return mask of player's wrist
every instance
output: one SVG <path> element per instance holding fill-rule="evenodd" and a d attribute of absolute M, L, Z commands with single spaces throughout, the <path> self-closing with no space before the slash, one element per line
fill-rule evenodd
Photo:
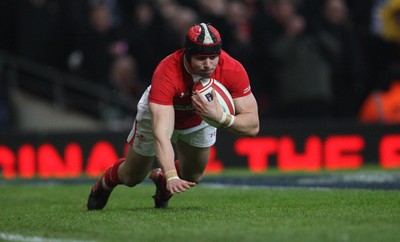
<path fill-rule="evenodd" d="M 171 181 L 171 180 L 180 179 L 176 170 L 170 170 L 166 172 L 165 171 L 164 176 L 165 178 L 167 183 Z"/>
<path fill-rule="evenodd" d="M 231 117 L 231 119 L 228 125 L 224 127 L 227 128 L 228 128 L 232 126 L 235 120 L 235 116 L 234 115 L 230 115 Z"/>
<path fill-rule="evenodd" d="M 220 120 L 219 119 L 219 123 L 223 125 L 224 124 L 226 120 L 228 115 L 226 114 L 228 113 L 222 112 L 222 116 Z"/>
<path fill-rule="evenodd" d="M 168 183 L 173 180 L 176 180 L 181 179 L 177 176 L 172 176 L 174 177 L 171 177 L 167 179 L 166 178 L 166 183 Z"/>
<path fill-rule="evenodd" d="M 227 128 L 231 127 L 233 124 L 235 120 L 235 116 L 230 114 L 226 114 L 225 112 L 226 116 L 226 117 L 223 123 L 221 123 L 222 125 L 222 127 Z"/>

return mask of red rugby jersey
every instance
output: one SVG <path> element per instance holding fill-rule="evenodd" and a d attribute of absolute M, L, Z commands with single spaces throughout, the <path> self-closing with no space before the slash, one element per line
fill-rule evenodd
<path fill-rule="evenodd" d="M 195 113 L 191 100 L 192 89 L 194 82 L 191 74 L 186 71 L 183 62 L 184 50 L 181 49 L 166 57 L 157 67 L 153 75 L 151 83 L 151 88 L 149 96 L 149 102 L 165 105 L 173 105 L 175 110 L 175 129 L 182 130 L 194 127 L 200 124 L 202 120 L 200 116 Z M 211 77 L 217 80 L 223 84 L 234 98 L 242 97 L 251 94 L 250 82 L 247 73 L 242 64 L 230 56 L 224 51 L 222 51 L 218 65 Z"/>

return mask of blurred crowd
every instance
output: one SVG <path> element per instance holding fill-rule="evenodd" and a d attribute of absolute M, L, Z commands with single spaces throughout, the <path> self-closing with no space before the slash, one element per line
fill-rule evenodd
<path fill-rule="evenodd" d="M 243 64 L 248 71 L 254 93 L 259 104 L 261 118 L 290 118 L 351 119 L 366 122 L 378 122 L 393 123 L 400 122 L 400 87 L 394 83 L 400 82 L 400 0 L 185 0 L 2 0 L 0 4 L 0 48 L 12 53 L 64 71 L 70 72 L 116 90 L 127 103 L 134 106 L 143 89 L 150 83 L 152 72 L 160 60 L 182 46 L 187 29 L 194 23 L 205 22 L 213 24 L 221 33 L 223 40 L 223 49 Z M 0 116 L 3 111 L 0 97 Z"/>

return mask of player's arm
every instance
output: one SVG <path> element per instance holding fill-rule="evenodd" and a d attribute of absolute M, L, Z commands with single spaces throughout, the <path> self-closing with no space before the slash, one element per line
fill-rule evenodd
<path fill-rule="evenodd" d="M 253 94 L 251 94 L 241 97 L 233 99 L 235 106 L 236 114 L 234 120 L 232 124 L 228 129 L 234 133 L 241 136 L 248 136 L 253 137 L 257 135 L 259 131 L 259 125 L 258 106 L 255 98 Z"/>
<path fill-rule="evenodd" d="M 213 99 L 212 101 L 208 101 L 196 90 L 197 98 L 192 95 L 192 102 L 196 110 L 197 114 L 204 116 L 216 121 L 224 120 L 221 127 L 227 127 L 231 131 L 236 134 L 242 136 L 246 136 L 253 137 L 257 135 L 259 131 L 259 123 L 258 110 L 257 103 L 253 94 L 251 93 L 243 97 L 233 99 L 235 106 L 235 117 L 229 114 L 223 118 L 223 111 L 220 103 L 217 98 Z M 212 90 L 212 95 L 215 96 L 216 95 L 215 90 Z"/>
<path fill-rule="evenodd" d="M 152 118 L 152 122 L 154 141 L 155 150 L 157 159 L 162 170 L 167 180 L 167 188 L 172 194 L 175 193 L 184 192 L 188 188 L 195 185 L 195 183 L 185 181 L 180 179 L 177 174 L 174 162 L 174 150 L 172 144 L 170 140 L 172 136 L 174 128 L 175 119 L 173 106 L 167 105 L 162 105 L 151 102 L 149 104 L 150 111 Z"/>
<path fill-rule="evenodd" d="M 150 102 L 149 105 L 152 116 L 152 124 L 154 139 L 154 144 L 157 158 L 163 172 L 175 169 L 174 162 L 174 151 L 170 139 L 172 136 L 174 125 L 174 111 L 172 106 L 163 105 L 157 104 Z"/>

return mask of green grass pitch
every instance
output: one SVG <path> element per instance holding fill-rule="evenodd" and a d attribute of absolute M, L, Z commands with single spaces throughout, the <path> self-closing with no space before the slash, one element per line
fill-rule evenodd
<path fill-rule="evenodd" d="M 218 188 L 200 185 L 182 194 L 174 196 L 167 210 L 154 209 L 151 196 L 154 192 L 154 186 L 147 183 L 131 188 L 120 186 L 114 191 L 105 209 L 101 211 L 87 211 L 85 206 L 91 184 L 51 185 L 24 185 L 1 183 L 0 188 L 0 241 L 130 241 L 188 241 L 193 242 L 202 241 L 206 242 L 217 241 L 241 242 L 246 241 L 319 241 L 340 241 L 363 242 L 370 241 L 389 242 L 400 241 L 400 190 L 385 191 L 379 190 L 299 189 L 251 188 L 247 189 L 231 187 Z"/>

